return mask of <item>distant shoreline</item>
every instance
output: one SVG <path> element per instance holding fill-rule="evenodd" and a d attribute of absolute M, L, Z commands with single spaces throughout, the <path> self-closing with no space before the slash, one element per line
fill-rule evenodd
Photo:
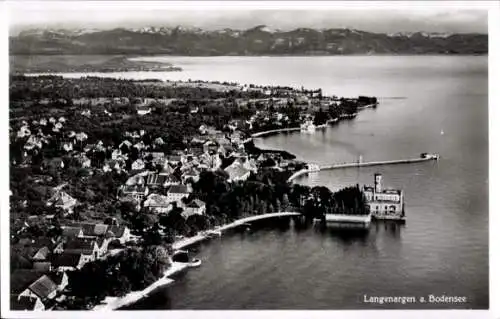
<path fill-rule="evenodd" d="M 333 54 L 277 54 L 273 55 L 269 54 L 248 54 L 244 55 L 238 54 L 231 55 L 225 54 L 220 55 L 216 54 L 212 55 L 187 55 L 171 54 L 159 53 L 129 54 L 120 55 L 130 59 L 145 57 L 312 57 L 319 56 L 317 57 L 361 56 L 361 57 L 368 56 L 387 56 L 396 57 L 403 56 L 401 57 L 418 56 L 488 56 L 489 52 L 481 53 L 445 53 L 431 52 L 429 53 L 399 54 L 389 53 L 377 53 L 369 54 L 371 53 Z M 57 52 L 51 53 L 15 53 L 9 52 L 9 57 L 20 56 L 27 56 L 31 57 L 36 56 L 119 56 L 116 54 L 95 54 L 61 53 Z"/>
<path fill-rule="evenodd" d="M 169 72 L 182 71 L 182 68 L 172 65 L 171 63 L 159 61 L 151 61 L 131 60 L 131 58 L 125 55 L 10 55 L 9 60 L 10 72 L 19 74 L 40 73 L 104 73 L 127 72 Z"/>

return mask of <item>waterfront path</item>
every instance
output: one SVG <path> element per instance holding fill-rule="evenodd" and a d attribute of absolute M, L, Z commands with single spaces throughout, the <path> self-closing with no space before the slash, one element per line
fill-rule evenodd
<path fill-rule="evenodd" d="M 271 134 L 283 132 L 298 131 L 300 130 L 300 127 L 292 127 L 294 128 L 289 128 L 275 129 L 261 132 L 255 133 L 251 135 L 252 138 L 259 137 Z"/>
<path fill-rule="evenodd" d="M 164 276 L 143 290 L 131 292 L 122 297 L 106 297 L 103 303 L 98 305 L 93 308 L 94 311 L 104 311 L 115 310 L 134 303 L 145 297 L 150 293 L 156 289 L 169 284 L 174 281 L 168 277 L 187 268 L 189 266 L 185 263 L 173 262 L 170 268 L 165 271 Z M 223 231 L 243 225 L 243 224 L 265 219 L 282 217 L 298 216 L 302 214 L 295 212 L 278 212 L 248 217 L 237 220 L 233 222 L 214 229 L 213 230 Z M 200 234 L 195 236 L 186 238 L 175 242 L 172 246 L 176 250 L 181 249 L 209 238 L 207 234 Z"/>
<path fill-rule="evenodd" d="M 264 219 L 280 217 L 297 216 L 302 215 L 297 212 L 279 212 L 277 213 L 272 213 L 260 215 L 253 216 L 239 219 L 229 224 L 224 225 L 220 227 L 215 228 L 214 230 L 219 231 L 223 231 L 240 226 L 244 224 Z M 172 247 L 175 250 L 181 249 L 206 239 L 210 236 L 206 234 L 199 234 L 195 236 L 182 239 L 173 243 Z"/>
<path fill-rule="evenodd" d="M 438 159 L 434 157 L 423 157 L 417 158 L 394 160 L 381 161 L 363 162 L 340 163 L 336 164 L 318 166 L 320 171 L 345 168 L 358 167 L 376 166 L 383 165 L 389 165 L 402 164 L 415 163 L 434 160 Z M 314 172 L 319 170 L 303 169 L 294 173 L 287 181 L 290 182 L 299 177 L 310 172 Z"/>

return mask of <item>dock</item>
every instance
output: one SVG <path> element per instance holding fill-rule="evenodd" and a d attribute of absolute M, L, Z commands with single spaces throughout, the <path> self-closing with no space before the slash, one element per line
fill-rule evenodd
<path fill-rule="evenodd" d="M 437 160 L 439 159 L 439 155 L 435 154 L 429 154 L 416 158 L 405 159 L 393 160 L 379 161 L 363 162 L 359 162 L 361 161 L 346 163 L 339 163 L 328 165 L 323 165 L 318 168 L 312 169 L 303 169 L 296 172 L 289 177 L 287 181 L 291 182 L 295 179 L 307 173 L 327 170 L 347 168 L 360 167 L 376 166 L 383 165 L 387 165 L 406 164 Z"/>
<path fill-rule="evenodd" d="M 419 157 L 421 158 L 416 158 L 396 160 L 379 161 L 365 162 L 361 162 L 343 163 L 328 165 L 320 166 L 320 170 L 327 170 L 340 168 L 357 167 L 375 166 L 382 165 L 387 165 L 404 164 L 422 162 L 433 160 L 437 160 L 437 158 L 431 157 L 423 157 L 425 158 Z"/>

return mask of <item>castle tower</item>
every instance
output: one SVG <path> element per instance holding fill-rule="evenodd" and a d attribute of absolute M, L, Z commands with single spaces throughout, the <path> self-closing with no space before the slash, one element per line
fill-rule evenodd
<path fill-rule="evenodd" d="M 374 176 L 375 192 L 377 193 L 381 193 L 382 191 L 382 175 L 379 173 L 375 173 Z"/>

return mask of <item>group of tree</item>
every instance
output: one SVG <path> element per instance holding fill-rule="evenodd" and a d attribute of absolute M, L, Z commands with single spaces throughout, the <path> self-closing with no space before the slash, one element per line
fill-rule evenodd
<path fill-rule="evenodd" d="M 138 291 L 145 288 L 163 276 L 164 272 L 170 265 L 170 260 L 167 250 L 162 246 L 144 246 L 146 247 L 129 248 L 116 255 L 110 256 L 108 258 L 87 263 L 79 270 L 69 272 L 67 294 L 68 296 L 66 304 L 62 304 L 67 310 L 87 308 L 97 304 L 107 296 L 112 296 L 121 297 L 132 291 Z"/>

